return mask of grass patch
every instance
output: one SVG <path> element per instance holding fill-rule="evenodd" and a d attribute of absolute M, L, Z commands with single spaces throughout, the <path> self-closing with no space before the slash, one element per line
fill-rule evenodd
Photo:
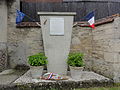
<path fill-rule="evenodd" d="M 101 88 L 97 87 L 95 88 L 87 88 L 75 89 L 76 90 L 120 90 L 120 87 L 108 87 L 110 88 L 104 87 L 99 87 Z"/>

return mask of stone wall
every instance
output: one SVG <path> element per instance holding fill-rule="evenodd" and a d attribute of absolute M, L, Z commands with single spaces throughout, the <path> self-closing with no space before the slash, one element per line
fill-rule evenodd
<path fill-rule="evenodd" d="M 7 52 L 6 54 L 7 50 L 7 42 L 6 44 L 7 40 L 7 4 L 5 0 L 0 0 L 0 13 L 1 11 L 0 16 L 0 71 L 4 70 L 5 68 L 6 70 L 7 62 Z"/>
<path fill-rule="evenodd" d="M 17 65 L 27 65 L 27 57 L 31 55 L 35 54 L 39 52 L 43 52 L 43 45 L 41 33 L 41 28 L 37 27 L 36 28 L 34 27 L 35 28 L 31 27 L 21 28 L 16 28 L 15 19 L 16 15 L 16 11 L 15 9 L 17 6 L 17 2 L 13 1 L 15 2 L 9 3 L 8 10 L 8 36 L 7 41 L 8 39 L 8 57 L 9 65 L 12 69 L 13 68 Z"/>
<path fill-rule="evenodd" d="M 86 66 L 87 68 L 105 76 L 110 77 L 108 78 L 113 78 L 116 82 L 120 82 L 120 49 L 120 30 L 119 32 L 120 26 L 120 17 L 118 17 L 114 19 L 114 22 L 97 26 L 95 30 L 91 30 L 90 28 L 84 27 L 77 27 L 73 28 L 73 34 L 72 38 L 71 51 L 74 52 L 74 51 L 83 52 L 85 55 L 85 60 Z"/>
<path fill-rule="evenodd" d="M 92 58 L 92 49 L 93 51 L 92 41 L 93 37 L 91 32 L 92 32 L 91 28 L 87 27 L 83 27 L 85 28 L 77 26 L 73 28 L 72 37 L 71 48 L 71 52 L 81 52 L 85 54 L 85 58 L 87 66 L 87 68 L 88 66 L 91 71 L 92 67 L 91 69 L 92 61 L 91 63 Z"/>
<path fill-rule="evenodd" d="M 113 78 L 116 82 L 120 82 L 120 58 L 119 60 L 120 54 L 120 45 L 119 47 L 120 41 L 120 30 L 119 32 L 120 26 L 120 17 L 116 18 L 115 18 L 114 22 L 100 25 L 101 26 L 97 26 L 95 30 L 90 29 L 92 28 L 87 27 L 83 27 L 75 26 L 73 29 L 72 39 L 71 46 L 71 52 L 82 52 L 85 54 L 85 58 L 86 68 L 90 70 L 94 70 L 94 71 L 110 78 Z M 9 5 L 8 10 L 8 26 L 7 45 L 8 45 L 7 49 L 8 53 L 6 55 L 8 54 L 8 59 L 10 67 L 13 68 L 17 65 L 24 65 L 22 64 L 28 65 L 27 62 L 27 57 L 33 54 L 40 52 L 44 52 L 43 42 L 42 39 L 41 28 L 30 27 L 20 28 L 16 28 L 15 19 L 15 12 L 16 2 L 13 2 Z M 5 51 L 6 53 L 6 49 L 1 49 Z"/>
<path fill-rule="evenodd" d="M 114 64 L 113 63 L 114 73 L 114 79 L 116 82 L 120 82 L 120 17 L 118 17 L 117 19 L 116 17 L 114 24 L 113 23 L 114 31 L 114 38 L 111 44 L 110 43 L 111 47 L 112 51 L 113 49 L 113 55 L 109 55 L 109 58 L 111 61 L 110 57 L 115 57 L 113 58 Z"/>
<path fill-rule="evenodd" d="M 43 44 L 41 36 L 41 29 L 39 28 L 18 28 L 14 29 L 16 28 L 12 29 L 14 28 L 9 28 L 8 37 L 9 37 L 8 40 L 8 50 L 9 62 L 11 67 L 15 67 L 17 65 L 23 65 L 23 64 L 27 65 L 27 57 L 34 54 L 41 52 L 43 52 Z"/>

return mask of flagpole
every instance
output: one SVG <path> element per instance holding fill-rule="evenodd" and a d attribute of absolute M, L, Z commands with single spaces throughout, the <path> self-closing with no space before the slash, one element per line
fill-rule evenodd
<path fill-rule="evenodd" d="M 91 36 L 92 41 L 91 39 L 92 49 L 92 53 L 94 51 L 93 42 L 94 38 L 93 37 L 93 30 L 92 32 L 93 29 L 92 28 L 90 29 L 92 37 Z M 93 54 L 91 54 L 91 55 L 93 59 Z M 92 64 L 93 66 L 93 62 L 92 60 Z M 92 67 L 92 69 L 93 69 L 93 68 Z"/>
<path fill-rule="evenodd" d="M 20 11 L 21 10 L 16 9 L 17 11 L 22 13 L 28 18 L 32 21 L 36 23 L 37 25 L 41 27 L 41 26 L 38 22 L 34 21 L 36 20 L 34 19 Z"/>

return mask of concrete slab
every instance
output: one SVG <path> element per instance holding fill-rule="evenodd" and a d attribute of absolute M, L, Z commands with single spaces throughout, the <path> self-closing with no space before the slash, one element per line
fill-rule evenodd
<path fill-rule="evenodd" d="M 80 73 L 77 73 L 74 78 L 74 79 L 69 76 L 68 77 L 70 78 L 67 80 L 56 80 L 58 81 L 49 80 L 33 79 L 32 78 L 30 72 L 30 70 L 28 70 L 25 74 L 21 76 L 21 74 L 24 74 L 20 71 L 16 71 L 12 73 L 11 72 L 11 70 L 7 70 L 9 71 L 5 71 L 1 76 L 0 74 L 0 90 L 34 90 L 32 89 L 39 90 L 54 90 L 52 89 L 59 90 L 74 90 L 76 88 L 85 88 L 94 87 L 98 87 L 113 86 L 114 84 L 115 83 L 111 80 L 105 77 L 100 75 L 93 72 L 84 71 Z M 9 72 L 12 74 L 7 74 L 5 75 L 6 72 Z M 71 74 L 67 74 L 69 75 Z"/>
<path fill-rule="evenodd" d="M 88 81 L 92 80 L 103 81 L 109 81 L 110 79 L 98 74 L 94 73 L 95 72 L 84 71 L 80 73 L 77 73 L 74 78 L 72 78 L 69 76 L 68 75 L 69 79 L 67 80 L 61 80 L 64 81 L 69 82 L 72 81 L 76 81 L 74 82 L 79 81 L 84 81 L 88 80 Z M 27 71 L 24 75 L 17 79 L 14 83 L 21 84 L 34 83 L 48 82 L 56 82 L 58 81 L 48 80 L 34 79 L 32 79 L 30 72 L 31 71 Z"/>
<path fill-rule="evenodd" d="M 12 83 L 18 78 L 26 72 L 26 70 L 20 70 L 8 69 L 10 70 L 6 70 L 0 73 L 0 85 L 7 85 Z"/>
<path fill-rule="evenodd" d="M 15 72 L 15 70 L 13 69 L 7 69 L 9 70 L 5 70 L 0 73 L 0 75 L 2 75 L 11 74 Z"/>

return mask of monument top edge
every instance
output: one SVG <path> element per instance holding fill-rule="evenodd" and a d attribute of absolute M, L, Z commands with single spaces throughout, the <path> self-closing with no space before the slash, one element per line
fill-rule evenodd
<path fill-rule="evenodd" d="M 76 12 L 39 12 L 36 14 L 44 16 L 42 15 L 52 15 L 55 16 L 53 15 L 62 16 L 72 16 L 76 15 Z"/>

